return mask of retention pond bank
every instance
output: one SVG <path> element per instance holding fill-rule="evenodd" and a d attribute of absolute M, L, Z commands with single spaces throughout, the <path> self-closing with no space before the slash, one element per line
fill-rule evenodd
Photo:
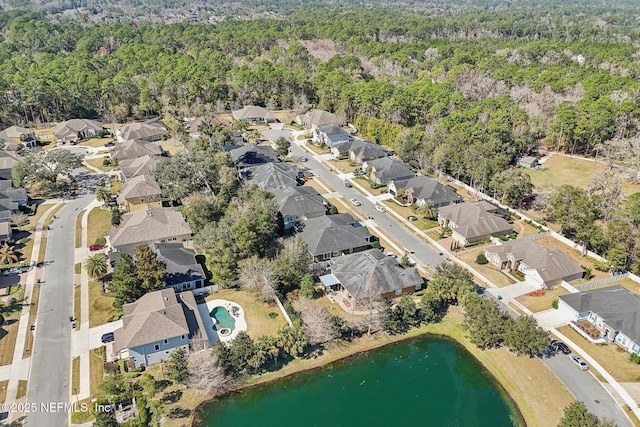
<path fill-rule="evenodd" d="M 248 389 L 204 406 L 195 424 L 202 426 L 259 425 L 263 427 L 274 426 L 355 426 L 423 425 L 444 426 L 509 426 L 525 425 L 515 406 L 487 371 L 461 346 L 450 340 L 430 336 L 409 340 L 388 346 L 336 363 L 324 368 L 300 374 L 264 385 Z"/>

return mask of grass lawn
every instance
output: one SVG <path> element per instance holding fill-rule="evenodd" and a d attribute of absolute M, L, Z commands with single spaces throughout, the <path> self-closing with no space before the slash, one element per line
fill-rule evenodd
<path fill-rule="evenodd" d="M 173 144 L 163 144 L 162 147 L 164 151 L 168 153 L 169 157 L 175 156 L 177 154 L 185 151 L 185 150 L 184 146 L 180 143 L 177 143 Z"/>
<path fill-rule="evenodd" d="M 102 357 L 94 353 L 94 351 L 89 351 L 90 363 L 90 391 L 92 397 L 97 395 L 99 386 L 103 380 L 103 362 Z"/>
<path fill-rule="evenodd" d="M 75 357 L 72 361 L 72 376 L 71 385 L 72 389 L 71 390 L 72 394 L 77 394 L 80 388 L 80 357 Z"/>
<path fill-rule="evenodd" d="M 40 218 L 48 212 L 54 205 L 49 203 L 43 203 L 37 207 L 35 215 L 29 217 L 29 223 L 25 226 L 20 229 L 20 238 L 26 237 L 30 240 L 23 245 L 17 242 L 18 248 L 22 255 L 20 259 L 26 262 L 30 262 L 34 242 L 33 241 L 33 233 Z M 22 231 L 23 232 L 27 232 L 27 235 L 23 235 Z"/>
<path fill-rule="evenodd" d="M 349 160 L 341 160 L 337 161 L 333 161 L 332 164 L 339 170 L 344 173 L 349 173 L 361 167 L 360 165 L 357 165 Z"/>
<path fill-rule="evenodd" d="M 518 233 L 518 237 L 522 237 L 526 236 L 535 235 L 541 233 L 541 231 L 534 227 L 520 220 L 515 220 L 513 226 L 514 226 L 514 230 Z M 522 233 L 520 232 L 521 230 L 522 228 Z"/>
<path fill-rule="evenodd" d="M 95 419 L 91 411 L 82 411 L 81 410 L 72 413 L 71 418 L 71 424 L 82 424 L 90 421 Z M 77 404 L 77 408 L 81 408 L 84 403 L 88 408 L 92 408 L 92 401 L 91 403 L 92 397 L 86 399 L 78 401 Z"/>
<path fill-rule="evenodd" d="M 9 381 L 10 380 L 3 380 L 5 381 L 0 381 L 0 402 L 3 403 L 6 401 L 6 394 Z"/>
<path fill-rule="evenodd" d="M 18 386 L 16 395 L 16 399 L 19 399 L 25 396 L 27 391 L 27 384 L 28 384 L 26 380 L 19 380 L 18 382 Z"/>
<path fill-rule="evenodd" d="M 632 292 L 640 295 L 640 284 L 637 283 L 630 279 L 627 278 L 620 281 L 613 282 L 611 283 L 598 286 L 586 290 L 589 290 L 599 289 L 616 285 L 620 285 Z M 573 282 L 574 286 L 580 285 Z"/>
<path fill-rule="evenodd" d="M 81 309 L 81 285 L 77 283 L 74 287 L 74 305 L 73 309 L 74 317 L 77 320 L 76 325 L 76 330 L 80 330 L 82 322 Z"/>
<path fill-rule="evenodd" d="M 37 262 L 40 266 L 44 261 L 46 250 L 47 239 L 46 237 L 42 237 L 40 241 L 40 244 Z"/>
<path fill-rule="evenodd" d="M 578 251 L 566 245 L 552 237 L 548 236 L 541 239 L 537 239 L 536 243 L 540 244 L 550 249 L 557 249 L 569 255 L 582 265 L 589 267 L 593 276 L 593 277 L 588 280 L 583 279 L 572 282 L 573 286 L 583 283 L 604 278 L 610 276 L 609 273 L 596 270 L 590 257 L 582 257 Z"/>
<path fill-rule="evenodd" d="M 39 303 L 39 297 L 41 289 L 41 285 L 36 284 L 33 288 L 31 299 L 31 304 L 29 310 L 29 317 L 28 324 L 29 326 L 35 323 L 38 311 Z M 23 351 L 23 358 L 31 356 L 32 349 L 33 345 L 34 337 L 33 330 L 32 332 L 29 328 L 26 333 L 25 339 L 25 343 Z"/>
<path fill-rule="evenodd" d="M 275 302 L 269 304 L 256 301 L 255 297 L 249 292 L 241 290 L 225 289 L 207 296 L 207 300 L 218 299 L 224 299 L 235 302 L 243 308 L 248 329 L 247 332 L 254 340 L 262 335 L 270 335 L 275 336 L 278 329 L 287 323 Z M 272 319 L 267 315 L 271 312 L 275 312 L 279 315 Z"/>
<path fill-rule="evenodd" d="M 636 382 L 640 376 L 640 366 L 629 361 L 630 354 L 619 347 L 615 345 L 603 345 L 593 344 L 583 337 L 569 326 L 558 327 L 558 331 L 577 344 L 591 356 L 619 382 Z M 589 370 L 602 381 L 604 381 L 594 368 Z"/>
<path fill-rule="evenodd" d="M 92 327 L 108 323 L 108 319 L 118 315 L 122 313 L 122 309 L 115 308 L 113 305 L 115 298 L 102 292 L 102 285 L 97 281 L 89 281 L 89 326 Z"/>
<path fill-rule="evenodd" d="M 75 248 L 80 248 L 82 245 L 82 218 L 84 211 L 80 211 L 76 217 L 75 224 Z"/>
<path fill-rule="evenodd" d="M 87 242 L 89 245 L 94 243 L 98 237 L 102 237 L 111 227 L 111 213 L 109 210 L 105 210 L 99 207 L 96 207 L 91 210 L 88 216 L 87 235 Z"/>
<path fill-rule="evenodd" d="M 552 290 L 548 291 L 547 290 L 545 296 L 530 296 L 522 295 L 516 298 L 516 302 L 517 301 L 526 307 L 533 312 L 537 312 L 546 310 L 552 308 L 551 303 L 559 296 L 568 294 L 569 292 L 565 289 L 560 286 Z"/>
<path fill-rule="evenodd" d="M 305 146 L 307 150 L 313 151 L 315 154 L 319 155 L 331 153 L 329 148 L 322 148 L 315 144 L 308 144 Z"/>
<path fill-rule="evenodd" d="M 77 144 L 78 146 L 95 147 L 104 147 L 106 143 L 107 143 L 114 140 L 114 136 L 106 136 L 104 137 L 97 137 L 88 139 Z"/>
<path fill-rule="evenodd" d="M 334 192 L 335 190 L 324 182 L 323 180 L 317 177 L 313 177 L 305 182 L 304 186 L 308 186 L 313 188 L 321 194 L 326 194 L 328 190 L 330 192 Z"/>
<path fill-rule="evenodd" d="M 122 188 L 122 182 L 121 182 L 114 176 L 112 176 L 111 179 L 110 186 L 110 190 L 113 196 L 114 195 L 118 194 L 121 192 Z"/>
<path fill-rule="evenodd" d="M 93 159 L 85 159 L 84 161 L 89 165 L 93 167 L 98 169 L 103 172 L 109 172 L 115 169 L 117 167 L 112 165 L 111 166 L 107 166 L 103 165 L 104 158 L 95 158 Z"/>
<path fill-rule="evenodd" d="M 298 113 L 294 110 L 275 110 L 277 111 L 272 111 L 273 114 L 280 122 L 286 124 L 284 125 L 288 125 L 293 121 L 294 121 L 297 114 Z"/>
<path fill-rule="evenodd" d="M 516 280 L 503 273 L 495 268 L 490 264 L 480 265 L 475 262 L 478 255 L 484 253 L 484 249 L 480 248 L 479 249 L 471 250 L 456 257 L 462 260 L 483 275 L 495 285 L 499 287 L 504 287 L 516 283 Z"/>
<path fill-rule="evenodd" d="M 81 263 L 77 263 L 75 264 L 74 265 L 74 274 L 78 275 L 81 274 L 82 265 Z"/>
<path fill-rule="evenodd" d="M 12 363 L 15 346 L 15 344 L 17 337 L 17 333 L 19 325 L 19 321 L 16 320 L 12 323 L 3 325 L 0 329 L 0 366 L 9 365 Z"/>

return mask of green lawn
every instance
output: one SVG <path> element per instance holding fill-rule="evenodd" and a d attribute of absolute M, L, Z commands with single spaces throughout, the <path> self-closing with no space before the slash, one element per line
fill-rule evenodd
<path fill-rule="evenodd" d="M 115 308 L 113 305 L 115 298 L 108 294 L 104 294 L 102 291 L 102 285 L 97 281 L 89 281 L 89 326 L 92 327 L 108 323 L 109 319 L 119 316 L 122 312 L 122 309 Z"/>
<path fill-rule="evenodd" d="M 109 172 L 116 168 L 114 165 L 108 166 L 103 165 L 104 158 L 96 158 L 94 159 L 86 159 L 85 161 L 87 164 L 92 166 L 104 172 Z"/>
<path fill-rule="evenodd" d="M 111 211 L 97 207 L 91 210 L 88 217 L 87 242 L 89 245 L 94 243 L 98 237 L 103 237 L 111 227 Z"/>

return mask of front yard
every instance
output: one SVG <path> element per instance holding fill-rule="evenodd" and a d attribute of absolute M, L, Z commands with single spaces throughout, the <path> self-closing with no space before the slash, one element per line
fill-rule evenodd
<path fill-rule="evenodd" d="M 95 243 L 96 239 L 104 236 L 111 227 L 111 211 L 97 207 L 91 210 L 88 216 L 87 233 L 87 243 L 91 244 Z"/>
<path fill-rule="evenodd" d="M 560 296 L 570 293 L 565 289 L 560 286 L 552 290 L 546 291 L 545 295 L 541 296 L 532 296 L 522 295 L 516 298 L 516 302 L 517 301 L 526 307 L 531 311 L 535 313 L 536 312 L 543 311 L 552 308 L 552 302 Z"/>
<path fill-rule="evenodd" d="M 595 269 L 592 259 L 588 257 L 582 257 L 578 251 L 569 247 L 551 236 L 550 236 L 535 240 L 535 242 L 544 246 L 550 249 L 557 249 L 569 255 L 579 263 L 591 269 L 592 277 L 589 279 L 583 279 L 572 282 L 573 286 L 611 276 L 608 272 L 599 271 Z"/>
<path fill-rule="evenodd" d="M 93 280 L 89 282 L 89 299 L 90 303 L 89 318 L 89 327 L 93 327 L 105 324 L 122 314 L 122 309 L 113 306 L 115 299 L 113 296 L 103 293 L 101 284 L 97 281 Z"/>
<path fill-rule="evenodd" d="M 499 287 L 504 287 L 516 283 L 515 279 L 503 273 L 491 265 L 490 263 L 482 265 L 475 263 L 476 259 L 479 254 L 484 254 L 484 248 L 477 248 L 479 249 L 470 250 L 458 256 L 457 257 L 472 267 L 494 284 Z"/>
<path fill-rule="evenodd" d="M 86 163 L 91 166 L 98 169 L 103 172 L 109 172 L 115 169 L 117 167 L 113 164 L 106 166 L 104 164 L 104 160 L 109 158 L 107 157 L 103 158 L 84 159 Z"/>
<path fill-rule="evenodd" d="M 418 219 L 416 221 L 412 221 L 412 224 L 422 230 L 429 230 L 433 228 L 438 227 L 438 222 L 434 219 L 427 218 L 423 215 L 413 212 L 411 208 L 406 206 L 402 206 L 391 200 L 380 202 L 387 210 L 392 210 L 397 213 L 405 219 L 407 219 L 410 217 L 415 217 Z"/>

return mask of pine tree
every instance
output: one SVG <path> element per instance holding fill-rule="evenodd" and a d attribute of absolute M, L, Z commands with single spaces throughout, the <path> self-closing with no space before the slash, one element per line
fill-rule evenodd
<path fill-rule="evenodd" d="M 184 384 L 188 379 L 188 354 L 184 348 L 179 347 L 170 352 L 169 359 L 165 365 L 168 377 L 176 382 Z"/>
<path fill-rule="evenodd" d="M 136 274 L 141 283 L 141 286 L 145 293 L 157 290 L 166 286 L 164 278 L 166 271 L 166 264 L 163 262 L 158 260 L 157 255 L 146 243 L 138 245 L 135 250 L 135 268 Z"/>

